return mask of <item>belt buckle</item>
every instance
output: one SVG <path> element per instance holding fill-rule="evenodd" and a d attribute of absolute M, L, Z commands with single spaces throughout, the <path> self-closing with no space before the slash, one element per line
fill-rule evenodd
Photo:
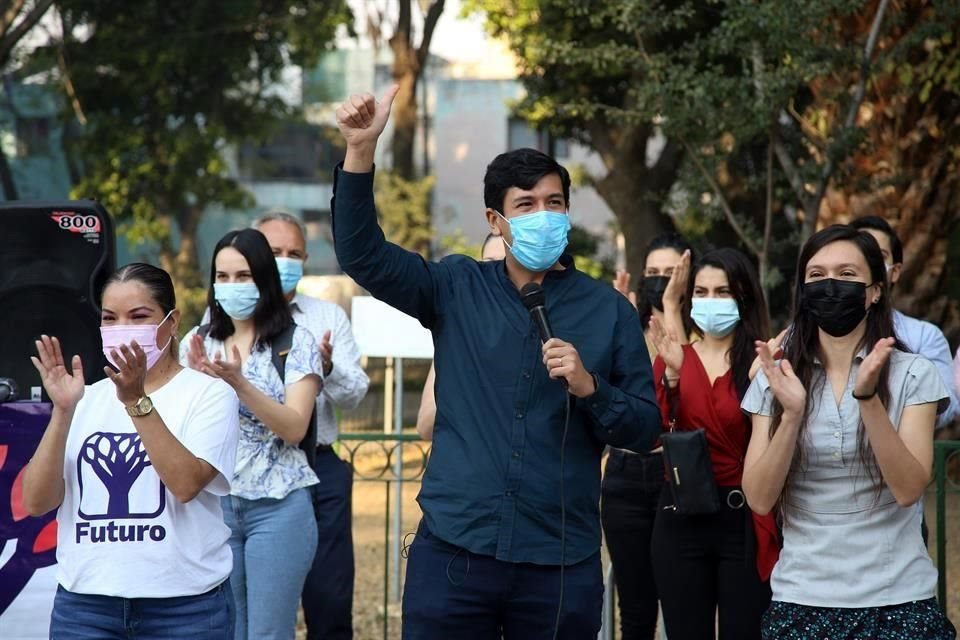
<path fill-rule="evenodd" d="M 728 507 L 735 510 L 743 508 L 746 504 L 746 499 L 744 493 L 739 489 L 734 489 L 729 492 L 726 497 L 726 503 Z"/>

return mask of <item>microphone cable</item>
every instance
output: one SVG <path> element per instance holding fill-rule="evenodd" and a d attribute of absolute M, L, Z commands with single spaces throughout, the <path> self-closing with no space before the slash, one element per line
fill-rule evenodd
<path fill-rule="evenodd" d="M 561 534 L 560 569 L 560 585 L 557 612 L 553 640 L 557 640 L 561 621 L 565 581 L 565 534 L 566 522 L 564 468 L 565 449 L 569 426 L 572 397 L 569 393 L 565 393 L 565 410 L 564 425 L 561 440 L 561 446 L 559 466 L 560 472 Z"/>

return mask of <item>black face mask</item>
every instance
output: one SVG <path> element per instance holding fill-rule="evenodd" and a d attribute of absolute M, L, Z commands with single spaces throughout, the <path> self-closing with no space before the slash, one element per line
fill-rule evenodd
<path fill-rule="evenodd" d="M 821 330 L 832 336 L 837 337 L 846 336 L 854 330 L 866 316 L 866 283 L 831 279 L 824 279 L 803 285 L 802 298 L 802 308 L 807 312 Z"/>
<path fill-rule="evenodd" d="M 646 302 L 658 311 L 663 311 L 663 296 L 671 277 L 665 276 L 645 276 L 642 284 L 640 288 L 640 292 Z"/>

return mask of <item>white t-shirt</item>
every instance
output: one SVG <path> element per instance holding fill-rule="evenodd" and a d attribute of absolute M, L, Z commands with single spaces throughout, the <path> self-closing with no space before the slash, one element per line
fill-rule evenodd
<path fill-rule="evenodd" d="M 192 500 L 183 504 L 165 487 L 149 460 L 133 422 L 116 396 L 115 386 L 108 378 L 88 387 L 74 414 L 67 440 L 64 471 L 65 495 L 57 514 L 58 532 L 58 582 L 71 592 L 131 598 L 188 596 L 204 593 L 224 581 L 232 571 L 232 554 L 228 545 L 229 529 L 224 523 L 219 497 L 229 493 L 239 435 L 237 395 L 225 382 L 186 368 L 150 396 L 168 429 L 190 452 L 209 463 L 220 473 Z"/>

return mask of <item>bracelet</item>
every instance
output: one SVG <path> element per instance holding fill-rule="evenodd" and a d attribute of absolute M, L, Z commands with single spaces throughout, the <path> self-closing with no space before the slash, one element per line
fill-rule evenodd
<path fill-rule="evenodd" d="M 872 392 L 868 394 L 862 395 L 858 395 L 854 390 L 852 393 L 853 398 L 860 401 L 867 400 L 871 399 L 876 396 L 878 391 L 876 385 Z"/>

